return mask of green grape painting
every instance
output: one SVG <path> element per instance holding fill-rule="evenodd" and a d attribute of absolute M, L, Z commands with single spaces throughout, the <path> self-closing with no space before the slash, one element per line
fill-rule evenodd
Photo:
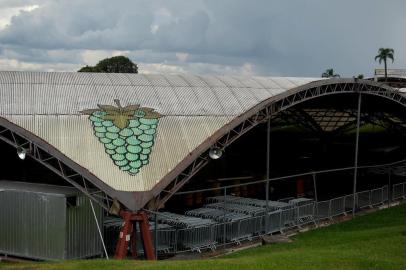
<path fill-rule="evenodd" d="M 114 100 L 117 106 L 107 105 L 97 105 L 98 109 L 87 109 L 80 113 L 88 115 L 93 127 L 94 134 L 104 146 L 106 152 L 120 170 L 127 172 L 131 175 L 137 174 L 143 166 L 149 164 L 149 156 L 151 153 L 155 138 L 159 119 L 162 115 L 156 112 L 152 108 L 142 107 L 139 105 L 130 105 L 122 107 L 119 100 Z"/>

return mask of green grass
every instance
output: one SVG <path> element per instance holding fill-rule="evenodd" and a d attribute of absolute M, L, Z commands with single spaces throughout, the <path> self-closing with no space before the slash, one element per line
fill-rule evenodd
<path fill-rule="evenodd" d="M 406 269 L 406 204 L 398 207 L 380 211 L 356 218 L 350 221 L 296 235 L 293 243 L 285 243 L 248 249 L 224 257 L 198 260 L 168 261 L 151 262 L 127 260 L 122 261 L 88 260 L 57 262 L 29 263 L 0 263 L 0 269 L 17 269 L 21 270 L 42 269 L 70 269 L 74 270 L 85 269 L 157 269 L 161 270 L 170 269 L 178 270 L 187 269 L 227 269 L 234 270 L 265 269 L 321 269 L 325 270 L 334 269 Z"/>

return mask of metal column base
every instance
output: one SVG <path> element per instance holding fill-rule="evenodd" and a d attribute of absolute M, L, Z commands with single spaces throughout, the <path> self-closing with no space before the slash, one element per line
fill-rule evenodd
<path fill-rule="evenodd" d="M 122 226 L 120 230 L 119 239 L 116 246 L 115 253 L 115 259 L 126 259 L 127 255 L 128 248 L 130 241 L 132 245 L 132 255 L 136 258 L 137 254 L 135 246 L 136 236 L 136 223 L 138 223 L 140 228 L 142 245 L 144 250 L 145 256 L 147 260 L 156 260 L 154 249 L 152 242 L 151 235 L 149 229 L 149 224 L 147 215 L 144 211 L 140 211 L 135 213 L 128 211 L 120 211 L 120 215 L 124 221 Z"/>

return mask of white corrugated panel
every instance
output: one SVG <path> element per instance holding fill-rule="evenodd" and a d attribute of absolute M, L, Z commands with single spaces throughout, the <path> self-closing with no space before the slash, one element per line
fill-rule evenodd
<path fill-rule="evenodd" d="M 243 111 L 246 111 L 258 104 L 260 100 L 253 94 L 253 89 L 249 88 L 231 88 L 233 89 L 229 89 L 233 92 L 233 94 L 238 100 L 241 105 Z"/>
<path fill-rule="evenodd" d="M 218 97 L 215 92 L 212 88 L 204 87 L 190 87 L 189 91 L 193 91 L 197 98 L 197 102 L 194 104 L 190 104 L 195 110 L 195 114 L 200 115 L 224 115 L 225 111 L 225 109 L 220 102 Z"/>
<path fill-rule="evenodd" d="M 284 89 L 289 89 L 294 88 L 298 85 L 295 84 L 287 78 L 281 77 L 274 77 L 273 76 L 272 81 L 278 85 L 279 85 L 279 88 Z"/>
<path fill-rule="evenodd" d="M 182 115 L 183 113 L 183 105 L 185 106 L 186 104 L 181 104 L 179 98 L 178 98 L 176 93 L 172 87 L 155 87 L 156 99 L 160 100 L 161 104 L 165 104 L 165 105 L 161 111 L 162 114 L 167 115 Z"/>
<path fill-rule="evenodd" d="M 67 80 L 71 81 L 71 84 L 75 84 L 84 85 L 93 84 L 91 73 L 87 73 L 79 72 L 77 73 L 66 73 L 69 79 Z"/>
<path fill-rule="evenodd" d="M 0 71 L 0 80 L 2 84 L 6 84 L 8 83 L 12 84 L 16 83 L 15 78 L 15 72 L 6 71 L 2 71 L 1 73 Z"/>
<path fill-rule="evenodd" d="M 216 76 L 217 80 L 218 79 L 226 85 L 227 87 L 232 88 L 238 88 L 245 87 L 239 80 L 230 76 Z"/>
<path fill-rule="evenodd" d="M 181 76 L 177 75 L 162 75 L 168 82 L 172 87 L 185 87 L 190 86 Z"/>
<path fill-rule="evenodd" d="M 14 97 L 13 89 L 15 86 L 14 84 L 4 83 L 5 84 L 0 84 L 0 103 L 1 101 L 0 111 L 1 115 L 6 115 L 11 113 L 12 112 L 13 104 L 13 95 Z M 0 74 L 2 73 L 1 71 Z M 0 78 L 1 80 L 1 76 Z"/>
<path fill-rule="evenodd" d="M 263 86 L 256 81 L 251 77 L 245 76 L 242 77 L 234 76 L 235 79 L 240 81 L 243 86 L 241 87 L 254 88 L 263 88 Z"/>
<path fill-rule="evenodd" d="M 243 110 L 241 105 L 235 95 L 231 89 L 227 87 L 225 88 L 224 88 L 217 87 L 212 89 L 213 93 L 217 96 L 218 100 L 218 101 L 222 106 L 224 109 L 224 115 L 237 115 L 241 114 Z"/>
<path fill-rule="evenodd" d="M 253 95 L 255 95 L 258 101 L 261 102 L 273 96 L 274 95 L 271 95 L 267 89 L 261 88 L 252 88 L 251 90 Z"/>
<path fill-rule="evenodd" d="M 159 74 L 145 74 L 144 76 L 150 81 L 152 85 L 159 86 L 170 86 L 169 82 L 165 79 L 165 77 Z"/>
<path fill-rule="evenodd" d="M 141 74 L 125 74 L 130 81 L 132 86 L 149 86 L 153 84 L 143 75 Z"/>
<path fill-rule="evenodd" d="M 276 84 L 271 78 L 265 77 L 260 77 L 254 76 L 256 77 L 252 77 L 252 79 L 265 88 L 272 89 L 276 89 L 280 88 L 280 85 Z"/>
<path fill-rule="evenodd" d="M 193 88 L 189 87 L 174 87 L 172 92 L 176 92 L 176 97 L 179 101 L 179 103 L 180 107 L 178 108 L 179 112 L 178 114 L 187 115 L 204 114 L 203 105 L 199 100 Z"/>
<path fill-rule="evenodd" d="M 199 80 L 205 84 L 205 86 L 212 87 L 227 87 L 227 85 L 216 77 L 214 76 L 201 76 L 197 78 L 201 79 Z M 193 76 L 188 76 L 189 79 L 193 78 L 191 77 Z"/>
<path fill-rule="evenodd" d="M 113 74 L 109 73 L 107 75 L 112 85 L 130 85 L 132 84 L 127 75 L 122 73 L 117 73 Z"/>
<path fill-rule="evenodd" d="M 211 85 L 210 85 L 206 82 L 202 76 L 190 75 L 179 75 L 180 77 L 184 79 L 187 84 L 192 87 L 211 87 Z"/>
<path fill-rule="evenodd" d="M 109 77 L 108 73 L 89 73 L 92 78 L 93 83 L 97 85 L 112 85 L 112 82 Z"/>

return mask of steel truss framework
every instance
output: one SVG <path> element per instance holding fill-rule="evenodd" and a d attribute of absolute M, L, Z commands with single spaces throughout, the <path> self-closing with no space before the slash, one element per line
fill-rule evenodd
<path fill-rule="evenodd" d="M 272 101 L 266 101 L 260 104 L 246 114 L 246 118 L 237 124 L 224 135 L 214 142 L 211 147 L 218 147 L 223 150 L 246 133 L 259 124 L 264 123 L 273 117 L 279 112 L 283 111 L 303 102 L 319 97 L 336 94 L 357 93 L 382 97 L 400 104 L 406 107 L 406 97 L 396 90 L 386 85 L 376 83 L 364 80 L 352 79 L 331 79 L 320 81 L 296 88 L 281 94 L 279 99 L 272 98 Z M 197 158 L 182 172 L 163 190 L 157 196 L 153 205 L 155 209 L 160 209 L 177 192 L 198 172 L 210 162 L 208 149 Z"/>
<path fill-rule="evenodd" d="M 306 109 L 304 110 L 293 107 L 292 109 L 279 112 L 274 119 L 277 120 L 276 124 L 294 124 L 306 130 L 322 134 L 329 132 L 336 135 L 353 129 L 356 124 L 357 116 L 356 110 L 350 109 L 345 109 L 341 110 L 335 109 Z M 369 123 L 392 131 L 396 131 L 404 133 L 406 129 L 405 120 L 390 114 L 383 112 L 375 112 L 371 113 L 363 112 L 360 117 L 361 125 Z"/>
<path fill-rule="evenodd" d="M 0 140 L 16 148 L 21 148 L 25 150 L 27 155 L 39 163 L 65 180 L 93 201 L 106 210 L 108 210 L 112 200 L 108 195 L 94 185 L 82 175 L 74 170 L 61 160 L 52 155 L 45 149 L 26 137 L 0 124 Z"/>

